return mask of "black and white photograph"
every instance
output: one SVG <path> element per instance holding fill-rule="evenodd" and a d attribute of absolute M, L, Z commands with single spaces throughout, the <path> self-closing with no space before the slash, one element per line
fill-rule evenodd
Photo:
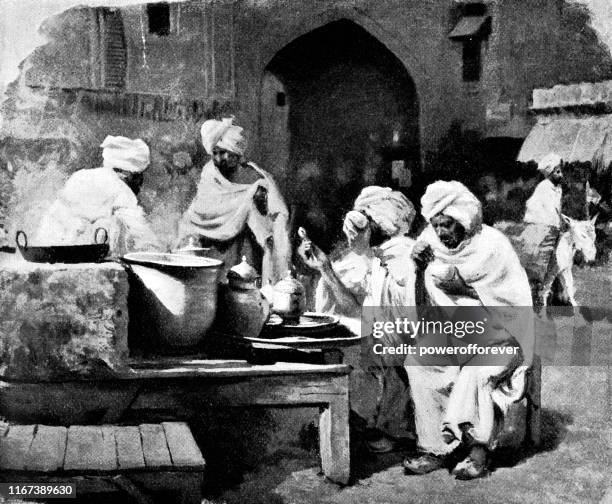
<path fill-rule="evenodd" d="M 612 0 L 0 0 L 0 503 L 97 504 L 612 504 Z"/>

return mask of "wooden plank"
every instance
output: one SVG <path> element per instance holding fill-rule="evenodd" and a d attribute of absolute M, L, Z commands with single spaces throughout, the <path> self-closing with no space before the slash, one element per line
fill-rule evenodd
<path fill-rule="evenodd" d="M 182 378 L 186 377 L 209 378 L 235 378 L 242 377 L 300 375 L 308 374 L 319 375 L 342 375 L 349 374 L 351 369 L 348 365 L 342 364 L 325 365 L 296 363 L 278 363 L 271 365 L 250 365 L 246 367 L 216 368 L 211 368 L 206 361 L 200 361 L 202 364 L 192 361 L 184 365 L 178 364 L 174 366 L 161 369 L 157 366 L 151 367 L 132 367 L 130 371 L 118 375 L 122 379 Z"/>
<path fill-rule="evenodd" d="M 98 426 L 72 426 L 68 429 L 66 453 L 64 464 L 64 470 L 76 470 L 109 471 L 115 470 L 117 466 L 116 451 L 114 452 L 110 449 L 111 441 L 107 431 L 103 432 L 102 428 Z M 114 444 L 114 437 L 112 441 Z"/>
<path fill-rule="evenodd" d="M 172 464 L 164 430 L 162 426 L 158 424 L 143 424 L 139 425 L 145 463 L 147 467 L 171 467 Z"/>
<path fill-rule="evenodd" d="M 5 436 L 0 439 L 0 469 L 7 470 L 21 470 L 25 469 L 27 457 L 29 451 L 34 437 L 35 425 L 29 425 L 25 426 L 19 425 L 10 426 Z"/>
<path fill-rule="evenodd" d="M 183 422 L 163 422 L 162 425 L 166 435 L 167 445 L 168 445 L 172 461 L 174 467 L 199 467 L 204 468 L 205 462 L 201 452 L 187 424 Z"/>
<path fill-rule="evenodd" d="M 141 468 L 145 467 L 140 431 L 137 426 L 128 426 L 126 427 L 114 427 L 114 433 L 117 446 L 117 453 L 118 469 L 124 469 Z"/>
<path fill-rule="evenodd" d="M 101 426 L 103 442 L 99 449 L 101 452 L 102 460 L 108 461 L 109 469 L 110 471 L 118 468 L 118 462 L 116 444 L 114 433 L 114 427 L 109 425 Z"/>
<path fill-rule="evenodd" d="M 349 392 L 342 385 L 342 381 L 336 379 L 341 377 L 324 377 L 318 380 L 307 377 L 296 376 L 279 378 L 263 377 L 258 379 L 238 380 L 230 382 L 220 381 L 212 383 L 204 379 L 190 380 L 183 383 L 159 383 L 154 386 L 142 389 L 138 397 L 130 406 L 135 410 L 161 410 L 178 412 L 182 416 L 191 410 L 211 403 L 229 406 L 291 406 L 311 405 L 316 406 L 327 404 L 337 398 L 346 396 Z"/>
<path fill-rule="evenodd" d="M 36 429 L 35 435 L 26 460 L 26 469 L 29 471 L 52 472 L 62 468 L 64 460 L 66 446 L 67 430 L 65 427 L 55 427 L 40 425 Z"/>

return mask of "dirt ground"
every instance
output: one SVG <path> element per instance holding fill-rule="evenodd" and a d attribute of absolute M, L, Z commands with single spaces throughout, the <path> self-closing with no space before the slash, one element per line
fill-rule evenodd
<path fill-rule="evenodd" d="M 612 325 L 605 319 L 594 322 L 590 366 L 568 366 L 563 361 L 571 351 L 572 333 L 567 319 L 556 325 L 559 332 L 557 352 L 561 357 L 552 365 L 545 365 L 543 371 L 543 445 L 538 451 L 506 454 L 496 456 L 494 471 L 487 478 L 467 482 L 456 480 L 444 469 L 425 476 L 405 476 L 401 466 L 403 452 L 375 456 L 357 447 L 353 460 L 354 483 L 343 488 L 328 482 L 320 475 L 316 450 L 307 450 L 297 447 L 278 451 L 259 460 L 253 469 L 241 474 L 242 482 L 231 487 L 217 484 L 204 501 L 216 504 L 336 504 L 431 503 L 589 503 L 602 503 L 612 496 L 612 419 L 612 371 L 610 367 L 610 351 L 612 347 Z M 612 266 L 576 269 L 577 298 L 581 305 L 610 308 L 612 304 Z"/>

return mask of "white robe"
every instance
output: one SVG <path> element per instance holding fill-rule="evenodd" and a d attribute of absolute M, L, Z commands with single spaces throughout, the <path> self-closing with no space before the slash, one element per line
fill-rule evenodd
<path fill-rule="evenodd" d="M 415 303 L 414 297 L 415 273 L 414 264 L 410 256 L 415 240 L 404 236 L 396 236 L 366 254 L 360 255 L 350 252 L 343 258 L 333 264 L 334 270 L 342 282 L 358 299 L 363 300 L 363 307 L 372 307 L 367 311 L 388 320 L 392 320 L 399 315 L 405 316 L 405 307 L 413 307 Z M 397 438 L 412 436 L 412 422 L 407 413 L 410 394 L 406 383 L 399 374 L 403 360 L 395 361 L 384 355 L 379 356 L 369 352 L 362 354 L 362 345 L 373 346 L 369 341 L 361 345 L 344 350 L 345 362 L 354 368 L 350 376 L 351 409 L 366 422 L 368 427 L 377 429 Z M 317 300 L 316 309 L 347 317 L 360 317 L 354 308 L 340 305 L 334 297 L 330 288 L 324 281 L 320 281 L 317 290 Z M 392 334 L 379 341 L 394 346 L 398 343 Z M 361 321 L 353 319 L 346 323 L 357 322 L 352 326 L 355 332 L 361 332 Z"/>
<path fill-rule="evenodd" d="M 122 181 L 113 168 L 100 168 L 79 170 L 70 177 L 54 202 L 43 216 L 32 244 L 40 246 L 57 245 L 82 245 L 95 243 L 94 236 L 96 229 L 102 227 L 108 231 L 111 255 L 121 256 L 128 252 L 148 250 L 161 250 L 161 245 L 146 220 L 144 212 L 132 190 Z"/>
<path fill-rule="evenodd" d="M 562 188 L 553 184 L 548 178 L 538 184 L 532 195 L 526 202 L 526 210 L 524 218 L 524 222 L 532 224 L 539 224 L 553 227 L 559 229 L 561 226 L 561 218 Z"/>
<path fill-rule="evenodd" d="M 224 177 L 211 160 L 204 166 L 196 196 L 182 218 L 179 228 L 179 238 L 194 234 L 215 242 L 230 242 L 242 236 L 248 226 L 263 254 L 263 262 L 254 266 L 261 270 L 263 284 L 273 283 L 285 277 L 291 263 L 291 251 L 288 233 L 288 220 L 289 212 L 282 196 L 271 175 L 252 163 L 248 165 L 263 177 L 251 184 L 240 184 L 231 182 Z M 267 215 L 262 215 L 256 207 L 253 199 L 259 187 L 267 189 Z M 219 257 L 225 261 L 226 270 L 239 263 L 241 258 L 232 256 L 231 246 L 224 257 Z"/>
<path fill-rule="evenodd" d="M 524 354 L 523 364 L 514 370 L 511 377 L 501 385 L 493 385 L 489 380 L 504 373 L 508 365 L 453 365 L 450 358 L 448 365 L 429 366 L 419 365 L 418 359 L 409 356 L 406 360 L 406 369 L 410 380 L 411 392 L 415 409 L 415 422 L 420 449 L 431 453 L 446 454 L 455 449 L 461 440 L 466 425 L 475 442 L 494 447 L 498 424 L 495 419 L 495 405 L 505 414 L 510 405 L 522 396 L 525 384 L 525 374 L 533 355 L 533 320 L 531 316 L 531 293 L 526 274 L 508 239 L 496 229 L 483 225 L 482 230 L 466 240 L 456 249 L 448 249 L 442 244 L 431 226 L 422 233 L 418 240 L 427 242 L 433 248 L 435 259 L 425 272 L 425 287 L 433 305 L 448 307 L 466 306 L 501 307 L 517 307 L 516 310 L 504 310 L 505 315 L 514 316 L 516 320 L 506 320 L 502 329 L 493 334 L 493 340 L 482 344 L 496 345 L 511 344 L 511 337 L 519 343 Z M 450 295 L 440 289 L 431 272 L 435 263 L 453 266 L 466 283 L 473 288 L 478 296 L 478 300 L 465 296 Z M 442 438 L 442 432 L 452 435 L 455 439 L 448 443 Z"/>
<path fill-rule="evenodd" d="M 559 270 L 554 252 L 557 247 L 561 225 L 562 195 L 562 188 L 553 184 L 548 178 L 539 183 L 534 192 L 527 202 L 524 221 L 527 225 L 518 240 L 521 248 L 521 257 L 530 279 L 534 290 L 534 297 L 537 304 L 544 305 L 553 282 Z"/>

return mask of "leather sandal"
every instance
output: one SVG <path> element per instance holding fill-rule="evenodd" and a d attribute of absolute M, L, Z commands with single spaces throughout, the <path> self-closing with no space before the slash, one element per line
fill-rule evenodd
<path fill-rule="evenodd" d="M 385 436 L 375 439 L 365 442 L 370 452 L 375 453 L 387 453 L 393 451 L 395 447 L 394 441 L 390 439 Z"/>
<path fill-rule="evenodd" d="M 456 465 L 451 472 L 458 480 L 470 480 L 485 477 L 488 473 L 486 462 L 475 461 L 470 455 Z"/>
<path fill-rule="evenodd" d="M 432 454 L 426 453 L 414 458 L 408 457 L 404 459 L 403 466 L 406 474 L 422 475 L 441 469 L 444 465 L 444 458 Z"/>

